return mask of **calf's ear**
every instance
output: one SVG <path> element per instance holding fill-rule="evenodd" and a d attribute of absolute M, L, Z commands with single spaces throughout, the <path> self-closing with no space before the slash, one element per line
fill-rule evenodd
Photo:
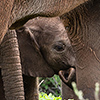
<path fill-rule="evenodd" d="M 16 31 L 17 32 L 19 47 L 21 59 L 22 67 L 23 74 L 28 75 L 34 77 L 50 77 L 54 75 L 54 72 L 46 62 L 43 57 L 40 51 L 39 46 L 36 41 L 34 37 L 34 33 L 33 35 L 30 30 L 27 28 L 24 27 Z"/>

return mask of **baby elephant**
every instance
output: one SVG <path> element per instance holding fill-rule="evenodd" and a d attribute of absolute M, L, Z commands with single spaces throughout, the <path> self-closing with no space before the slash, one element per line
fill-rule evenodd
<path fill-rule="evenodd" d="M 50 77 L 59 72 L 59 74 L 61 78 L 65 83 L 65 80 L 67 84 L 71 89 L 71 82 L 74 81 L 75 81 L 75 70 L 73 67 L 75 66 L 75 60 L 73 50 L 68 37 L 65 29 L 59 18 L 60 17 L 52 18 L 42 18 L 38 17 L 29 21 L 21 28 L 17 30 L 16 31 L 16 32 L 18 36 L 19 47 L 21 55 L 21 60 L 22 64 L 23 74 L 34 77 Z M 69 94 L 73 92 L 72 91 L 70 92 L 69 88 L 68 91 L 66 90 Z M 70 99 L 69 95 L 66 97 Z M 74 69 L 74 71 L 72 70 Z"/>
<path fill-rule="evenodd" d="M 51 76 L 55 74 L 58 74 L 59 70 L 66 70 L 75 65 L 75 60 L 73 50 L 71 46 L 70 42 L 66 33 L 66 31 L 63 25 L 58 17 L 54 18 L 38 18 L 40 17 L 33 19 L 29 21 L 29 22 L 25 24 L 25 26 L 17 30 L 16 30 L 18 37 L 19 46 L 21 55 L 22 66 L 23 72 L 25 75 L 34 76 L 32 77 L 43 76 L 41 77 Z"/>

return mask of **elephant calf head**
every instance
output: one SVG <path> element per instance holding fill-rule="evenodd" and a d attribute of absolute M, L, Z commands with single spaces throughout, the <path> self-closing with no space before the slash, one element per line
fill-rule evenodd
<path fill-rule="evenodd" d="M 16 31 L 18 35 L 18 39 L 21 56 L 22 65 L 23 73 L 27 75 L 34 76 L 32 77 L 40 76 L 44 77 L 48 76 L 50 77 L 56 73 L 57 75 L 60 69 L 61 70 L 66 70 L 68 69 L 75 64 L 75 59 L 73 54 L 73 50 L 72 48 L 69 40 L 67 34 L 63 25 L 58 17 L 54 18 L 38 18 L 40 17 L 33 19 L 29 21 L 29 22 L 25 24 L 25 26 L 17 30 Z"/>

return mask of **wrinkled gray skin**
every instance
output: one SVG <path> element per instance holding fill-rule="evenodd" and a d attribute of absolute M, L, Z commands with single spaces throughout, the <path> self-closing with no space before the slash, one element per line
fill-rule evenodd
<path fill-rule="evenodd" d="M 59 70 L 65 70 L 67 71 L 70 67 L 74 67 L 75 65 L 75 60 L 73 50 L 68 37 L 64 26 L 61 21 L 59 17 L 51 18 L 41 18 L 37 17 L 37 18 L 31 20 L 27 23 L 21 28 L 17 30 L 16 31 L 18 40 L 19 48 L 21 59 L 22 70 L 23 74 L 28 76 L 35 77 L 50 77 L 54 75 L 54 74 L 58 74 Z M 26 100 L 38 100 L 32 96 L 29 96 L 34 92 L 34 85 L 31 85 L 36 81 L 32 81 L 32 78 L 29 79 L 24 77 L 25 93 Z M 71 83 L 68 83 L 68 85 L 69 87 Z M 70 74 L 70 72 L 66 75 Z M 10 31 L 8 32 L 13 32 L 11 31 Z M 2 61 L 1 64 L 2 66 Z M 32 90 L 33 92 L 31 92 Z M 33 79 L 34 80 L 34 77 Z"/>
<path fill-rule="evenodd" d="M 77 6 L 78 6 L 83 3 L 89 0 L 1 0 L 0 3 L 0 44 L 3 39 L 5 34 L 6 34 L 8 28 L 10 28 L 14 29 L 18 27 L 23 25 L 28 19 L 33 18 L 37 16 L 56 16 L 64 14 L 64 13 L 69 11 L 73 9 Z M 2 47 L 0 48 L 2 52 L 2 56 L 3 55 L 1 59 L 3 59 L 2 70 L 1 70 L 3 78 L 3 81 L 5 89 L 6 99 L 9 100 L 13 99 L 14 100 L 18 99 L 20 100 L 24 100 L 24 93 L 22 81 L 22 75 L 20 61 L 19 53 L 18 49 L 18 45 L 15 34 L 16 34 L 14 31 L 12 32 L 8 32 L 8 34 L 4 37 L 7 37 L 2 44 Z M 13 55 L 10 57 L 8 55 L 8 59 L 6 59 L 8 52 L 10 52 L 9 55 Z M 12 78 L 14 77 L 13 73 L 15 73 L 16 78 Z M 13 33 L 11 34 L 11 37 L 9 37 L 9 33 Z M 6 83 L 9 81 L 10 82 L 11 82 L 10 84 Z M 11 73 L 9 75 L 9 69 Z M 6 76 L 5 73 L 8 73 Z M 12 66 L 11 68 L 8 66 Z M 20 76 L 20 81 L 19 79 Z M 18 92 L 13 92 L 16 91 Z M 11 45 L 12 43 L 12 47 Z M 10 89 L 10 93 L 9 91 Z M 20 89 L 20 93 L 19 91 Z M 14 41 L 11 41 L 12 40 Z M 6 52 L 3 52 L 4 51 Z"/>
<path fill-rule="evenodd" d="M 78 89 L 83 91 L 84 95 L 85 98 L 89 98 L 89 100 L 95 100 L 94 97 L 94 95 L 95 83 L 98 82 L 100 83 L 100 0 L 91 0 L 91 1 L 85 4 L 80 6 L 74 10 L 62 16 L 61 18 L 64 23 L 65 26 L 69 37 L 71 41 L 72 45 L 73 48 L 76 56 L 76 62 L 77 64 L 76 71 L 77 85 Z M 100 92 L 99 94 L 99 99 L 100 97 Z"/>

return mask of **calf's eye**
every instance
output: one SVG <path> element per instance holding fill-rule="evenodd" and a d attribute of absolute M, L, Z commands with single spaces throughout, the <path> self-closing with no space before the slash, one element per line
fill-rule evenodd
<path fill-rule="evenodd" d="M 63 51 L 64 50 L 65 50 L 66 45 L 64 43 L 60 42 L 58 42 L 58 43 L 54 45 L 54 49 L 59 52 Z"/>

